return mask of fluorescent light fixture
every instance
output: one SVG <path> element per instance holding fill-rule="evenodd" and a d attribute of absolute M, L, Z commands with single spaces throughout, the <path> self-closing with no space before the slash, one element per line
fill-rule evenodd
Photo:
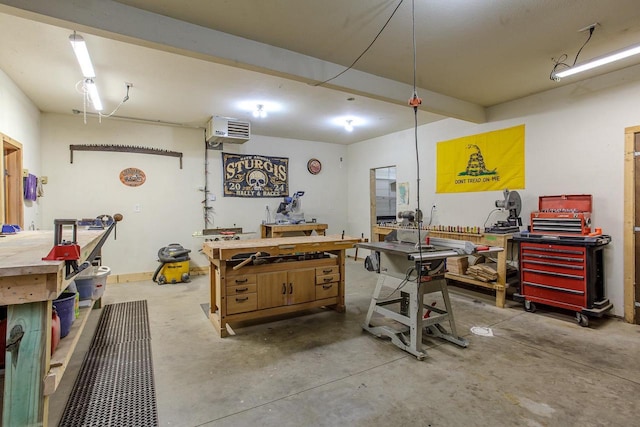
<path fill-rule="evenodd" d="M 558 78 L 562 78 L 576 74 L 585 71 L 623 59 L 640 53 L 640 45 L 634 46 L 594 59 L 580 65 L 558 72 L 554 73 L 554 77 Z"/>
<path fill-rule="evenodd" d="M 91 101 L 96 111 L 103 111 L 103 106 L 100 99 L 97 89 L 96 85 L 92 79 L 86 79 L 84 83 L 86 90 Z"/>
<path fill-rule="evenodd" d="M 88 79 L 96 78 L 96 75 L 89 55 L 86 44 L 82 36 L 78 35 L 75 32 L 69 36 L 69 40 L 71 44 L 73 49 L 82 71 L 83 76 Z"/>

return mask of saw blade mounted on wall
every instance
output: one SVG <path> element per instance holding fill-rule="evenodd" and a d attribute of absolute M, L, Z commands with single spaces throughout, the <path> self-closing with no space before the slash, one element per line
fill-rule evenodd
<path fill-rule="evenodd" d="M 94 151 L 117 152 L 139 153 L 143 154 L 164 155 L 162 156 L 179 157 L 180 169 L 182 169 L 182 161 L 183 153 L 172 151 L 146 147 L 122 145 L 102 144 L 88 145 L 82 144 L 80 145 L 70 145 L 70 163 L 73 163 L 73 151 Z"/>

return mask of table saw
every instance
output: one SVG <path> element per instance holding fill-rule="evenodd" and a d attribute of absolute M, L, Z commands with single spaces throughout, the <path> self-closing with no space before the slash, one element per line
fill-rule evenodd
<path fill-rule="evenodd" d="M 423 334 L 440 338 L 465 348 L 469 343 L 457 333 L 453 312 L 444 275 L 446 271 L 446 258 L 454 256 L 500 252 L 504 248 L 479 246 L 467 241 L 441 238 L 429 238 L 427 231 L 414 229 L 398 229 L 389 234 L 383 242 L 372 242 L 358 243 L 357 247 L 373 251 L 366 263 L 368 269 L 380 274 L 370 304 L 364 324 L 363 329 L 378 337 L 389 337 L 393 344 L 422 360 L 427 356 L 422 343 Z M 432 301 L 434 297 L 442 297 L 444 306 L 438 307 L 434 302 L 425 302 L 425 297 Z M 448 323 L 448 329 L 444 326 Z"/>

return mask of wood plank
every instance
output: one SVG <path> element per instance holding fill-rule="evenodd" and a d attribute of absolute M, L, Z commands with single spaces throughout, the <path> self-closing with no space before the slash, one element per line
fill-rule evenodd
<path fill-rule="evenodd" d="M 283 306 L 261 310 L 257 312 L 251 312 L 228 315 L 226 317 L 226 322 L 231 323 L 244 320 L 262 319 L 271 316 L 275 316 L 297 312 L 320 307 L 334 305 L 338 303 L 338 298 L 333 297 L 299 304 Z M 258 312 L 260 316 L 256 316 Z"/>
<path fill-rule="evenodd" d="M 50 301 L 42 301 L 8 306 L 7 330 L 9 335 L 14 327 L 21 328 L 24 333 L 16 352 L 7 352 L 5 368 L 3 411 L 2 425 L 9 426 L 21 426 L 42 425 L 46 424 L 47 407 L 46 401 L 43 397 L 43 379 L 49 363 L 51 340 L 52 305 Z"/>
<path fill-rule="evenodd" d="M 56 277 L 49 274 L 33 274 L 35 275 L 11 276 L 0 277 L 0 299 L 3 305 L 8 305 L 21 304 L 36 301 L 54 300 L 57 296 L 57 282 Z"/>
<path fill-rule="evenodd" d="M 353 247 L 361 239 L 348 236 L 334 235 L 328 236 L 304 236 L 286 237 L 266 239 L 252 239 L 229 241 L 205 242 L 203 245 L 203 252 L 211 259 L 231 259 L 234 255 L 259 252 L 257 251 L 268 253 L 273 256 L 297 253 L 316 252 L 325 252 L 338 251 Z"/>
<path fill-rule="evenodd" d="M 499 285 L 495 282 L 486 282 L 479 280 L 472 278 L 474 277 L 464 275 L 460 275 L 452 273 L 445 273 L 445 278 L 448 279 L 474 285 L 479 286 L 490 289 L 497 290 Z"/>
<path fill-rule="evenodd" d="M 636 273 L 635 258 L 636 251 L 634 227 L 636 214 L 635 207 L 636 176 L 639 172 L 635 169 L 635 134 L 640 132 L 640 127 L 634 127 L 625 129 L 624 188 L 624 199 L 623 248 L 624 257 L 623 261 L 624 267 L 624 317 L 626 322 L 633 323 L 637 322 L 635 303 L 635 277 Z"/>
<path fill-rule="evenodd" d="M 50 361 L 50 368 L 44 379 L 44 395 L 48 396 L 54 393 L 58 387 L 67 367 L 90 315 L 95 301 L 91 301 L 91 306 L 80 308 L 80 315 L 73 323 L 68 335 L 61 339 L 59 344 Z"/>
<path fill-rule="evenodd" d="M 22 231 L 12 235 L 7 235 L 0 240 L 0 277 L 35 274 L 59 273 L 64 267 L 64 261 L 46 261 L 42 260 L 54 246 L 54 231 Z M 77 230 L 77 236 L 78 244 L 81 248 L 81 260 L 85 259 L 88 254 L 97 244 L 105 230 Z"/>

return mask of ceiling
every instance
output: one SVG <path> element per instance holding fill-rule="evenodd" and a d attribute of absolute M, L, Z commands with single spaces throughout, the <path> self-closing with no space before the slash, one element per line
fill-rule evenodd
<path fill-rule="evenodd" d="M 578 30 L 598 22 L 592 37 L 580 54 L 579 62 L 640 42 L 640 8 L 637 0 L 525 0 L 515 1 L 483 0 L 371 0 L 365 1 L 313 0 L 82 0 L 0 0 L 0 67 L 42 111 L 69 114 L 86 109 L 76 84 L 83 79 L 67 38 L 75 30 L 85 38 L 97 74 L 96 82 L 108 115 L 126 95 L 126 82 L 133 84 L 128 99 L 113 116 L 200 127 L 214 114 L 251 121 L 252 134 L 349 144 L 413 127 L 414 113 L 407 103 L 414 88 L 413 9 L 415 13 L 415 87 L 423 102 L 417 116 L 419 125 L 451 117 L 478 123 L 485 122 L 487 107 L 640 63 L 640 56 L 555 82 L 548 78 L 555 60 L 565 53 L 570 64 L 589 34 Z M 277 104 L 279 109 L 258 120 L 240 106 L 240 102 Z M 325 84 L 318 84 L 345 70 L 370 44 L 397 7 L 397 11 L 371 47 L 351 69 Z M 341 125 L 347 116 L 354 120 L 355 130 L 347 133 Z M 98 121 L 90 113 L 86 121 Z"/>

